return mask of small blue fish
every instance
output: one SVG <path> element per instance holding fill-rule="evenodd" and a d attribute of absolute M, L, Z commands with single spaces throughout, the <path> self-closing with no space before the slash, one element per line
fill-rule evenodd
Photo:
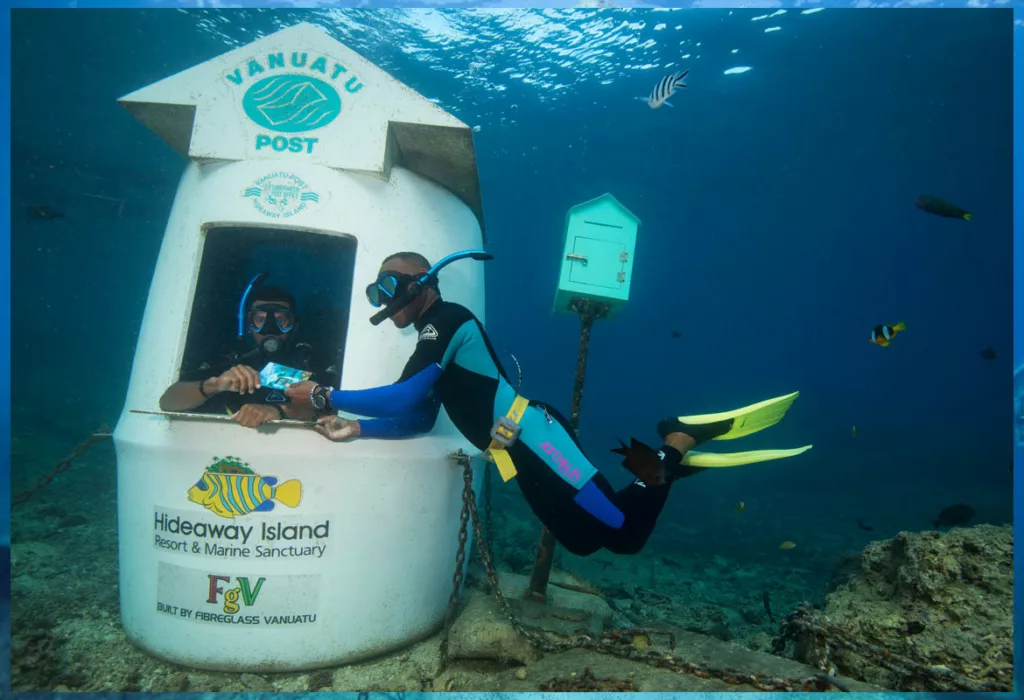
<path fill-rule="evenodd" d="M 689 68 L 677 74 L 670 74 L 662 78 L 656 85 L 647 99 L 648 106 L 652 109 L 658 109 L 662 104 L 666 104 L 671 107 L 673 105 L 667 101 L 678 89 L 688 87 L 683 80 L 689 72 Z"/>

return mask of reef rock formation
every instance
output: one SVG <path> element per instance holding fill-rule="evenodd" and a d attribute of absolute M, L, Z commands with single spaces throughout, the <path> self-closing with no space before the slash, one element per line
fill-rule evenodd
<path fill-rule="evenodd" d="M 860 641 L 860 645 L 829 644 L 829 661 L 844 675 L 902 691 L 929 690 L 1012 690 L 1013 665 L 1013 526 L 980 525 L 946 532 L 901 533 L 891 540 L 872 542 L 862 553 L 860 575 L 825 597 L 823 628 L 842 630 L 844 637 Z M 797 643 L 797 655 L 810 656 L 821 652 L 821 635 L 815 643 Z M 803 658 L 807 663 L 820 663 L 821 659 Z"/>

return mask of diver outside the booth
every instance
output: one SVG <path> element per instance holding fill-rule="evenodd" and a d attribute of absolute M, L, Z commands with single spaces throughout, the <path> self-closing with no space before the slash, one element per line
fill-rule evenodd
<path fill-rule="evenodd" d="M 520 397 L 505 373 L 479 320 L 467 308 L 441 298 L 437 275 L 442 267 L 458 259 L 488 260 L 492 256 L 482 251 L 466 251 L 448 256 L 433 267 L 418 253 L 405 252 L 389 255 L 382 263 L 377 278 L 365 288 L 370 304 L 383 309 L 370 319 L 374 326 L 389 318 L 398 329 L 413 325 L 418 332 L 417 345 L 399 380 L 391 385 L 361 390 L 337 390 L 310 380 L 293 384 L 284 391 L 293 403 L 311 405 L 319 412 L 345 412 L 376 418 L 350 421 L 336 416 L 323 416 L 314 428 L 330 440 L 410 436 L 431 430 L 440 402 L 461 434 L 478 449 L 488 453 L 505 481 L 515 478 L 533 512 L 564 547 L 575 555 L 585 556 L 604 548 L 619 554 L 635 554 L 645 546 L 675 480 L 704 471 L 707 466 L 730 466 L 791 456 L 805 449 L 722 454 L 688 453 L 691 448 L 712 439 L 745 435 L 778 422 L 795 398 L 793 394 L 714 416 L 671 418 L 660 422 L 656 429 L 664 443 L 658 451 L 634 439 L 611 451 L 624 456 L 623 466 L 637 478 L 618 493 L 587 459 L 567 419 L 548 404 Z"/>
<path fill-rule="evenodd" d="M 309 344 L 294 341 L 299 323 L 295 313 L 296 304 L 293 295 L 283 288 L 270 285 L 259 285 L 255 279 L 247 291 L 240 308 L 240 317 L 244 316 L 244 335 L 256 346 L 245 352 L 237 351 L 214 363 L 204 362 L 197 369 L 182 371 L 178 382 L 169 387 L 160 398 L 160 408 L 164 411 L 192 411 L 206 413 L 229 413 L 242 426 L 256 428 L 271 420 L 284 419 L 312 420 L 317 416 L 310 406 L 290 403 L 282 391 L 262 384 L 260 372 L 271 362 L 308 373 L 309 378 L 324 382 L 337 377 L 331 369 L 312 368 L 312 349 Z"/>

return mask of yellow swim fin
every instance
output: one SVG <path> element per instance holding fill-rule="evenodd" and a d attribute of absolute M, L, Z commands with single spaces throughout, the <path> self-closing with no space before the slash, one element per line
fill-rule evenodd
<path fill-rule="evenodd" d="M 682 459 L 682 464 L 694 467 L 705 468 L 720 468 L 737 466 L 760 462 L 782 459 L 798 455 L 810 450 L 813 446 L 809 445 L 798 448 L 773 450 L 761 450 L 727 453 L 715 453 L 691 451 L 687 452 Z"/>
<path fill-rule="evenodd" d="M 721 440 L 736 439 L 768 428 L 779 422 L 799 395 L 798 391 L 790 394 L 759 402 L 742 408 L 718 413 L 677 417 L 679 422 L 689 425 L 702 425 L 733 419 L 733 423 L 728 431 L 710 439 Z M 711 466 L 730 466 L 791 456 L 791 453 L 778 456 L 752 459 L 746 462 L 736 462 Z M 751 455 L 766 451 L 746 453 L 736 453 Z M 794 452 L 788 449 L 780 452 Z"/>

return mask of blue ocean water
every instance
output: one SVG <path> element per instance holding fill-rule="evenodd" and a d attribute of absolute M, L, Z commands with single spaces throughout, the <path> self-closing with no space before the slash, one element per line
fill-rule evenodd
<path fill-rule="evenodd" d="M 1011 522 L 1012 222 L 1012 12 L 706 10 L 699 12 L 602 11 L 581 8 L 505 14 L 401 11 L 18 11 L 12 21 L 12 360 L 13 431 L 53 434 L 57 459 L 121 409 L 150 278 L 183 160 L 116 103 L 116 98 L 299 20 L 321 24 L 344 43 L 478 130 L 476 144 L 488 234 L 488 329 L 500 351 L 514 353 L 524 370 L 523 394 L 570 409 L 579 320 L 551 312 L 568 208 L 609 191 L 642 220 L 629 306 L 617 321 L 597 323 L 591 341 L 580 438 L 597 465 L 619 485 L 628 478 L 608 450 L 631 435 L 654 444 L 656 421 L 670 415 L 720 411 L 799 389 L 801 396 L 782 423 L 725 450 L 815 446 L 799 458 L 703 474 L 676 486 L 650 546 L 673 557 L 723 558 L 734 566 L 764 561 L 801 572 L 809 595 L 822 588 L 838 556 L 903 530 L 926 530 L 942 507 L 962 501 L 975 507 L 975 522 Z M 688 88 L 656 112 L 640 100 L 665 73 L 689 67 Z M 970 222 L 932 217 L 913 206 L 922 193 L 945 197 L 974 213 Z M 867 342 L 872 327 L 903 321 L 908 328 L 886 349 Z M 54 207 L 64 218 L 40 221 L 27 213 L 33 204 Z M 797 549 L 779 552 L 782 540 L 796 541 Z"/>

